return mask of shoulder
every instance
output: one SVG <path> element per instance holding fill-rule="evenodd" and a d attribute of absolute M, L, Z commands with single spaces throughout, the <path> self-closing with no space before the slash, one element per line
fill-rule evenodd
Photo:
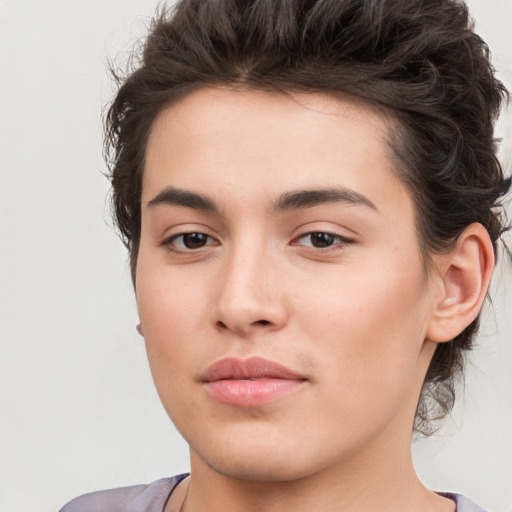
<path fill-rule="evenodd" d="M 161 479 L 149 484 L 132 486 L 99 491 L 90 493 L 77 497 L 65 505 L 59 512 L 162 512 L 170 494 L 176 486 L 187 475 L 180 475 L 175 477 Z"/>
<path fill-rule="evenodd" d="M 456 512 L 487 512 L 482 507 L 478 505 L 468 498 L 462 495 L 454 493 L 445 492 L 441 492 L 437 493 L 444 497 L 449 498 L 456 502 Z"/>

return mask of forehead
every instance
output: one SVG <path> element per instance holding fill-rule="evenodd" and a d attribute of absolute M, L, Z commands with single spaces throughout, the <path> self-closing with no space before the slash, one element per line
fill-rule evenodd
<path fill-rule="evenodd" d="M 397 179 L 390 148 L 387 140 L 392 121 L 385 113 L 360 100 L 332 94 L 316 93 L 272 93 L 253 90 L 233 90 L 222 88 L 207 88 L 195 92 L 161 112 L 154 122 L 148 143 L 143 183 L 143 204 L 165 187 L 171 185 L 179 188 L 205 191 L 221 197 L 241 200 L 248 204 L 254 199 L 268 199 L 291 189 L 318 187 L 342 186 L 373 197 L 372 201 L 377 204 L 391 194 L 396 205 L 397 194 L 408 203 L 410 199 L 402 183 Z"/>
<path fill-rule="evenodd" d="M 326 145 L 333 139 L 341 135 L 343 139 L 358 139 L 359 145 L 383 142 L 381 150 L 386 150 L 387 133 L 393 122 L 387 110 L 378 108 L 359 98 L 338 93 L 323 93 L 319 92 L 301 93 L 270 92 L 252 89 L 228 89 L 223 87 L 201 89 L 190 94 L 160 112 L 153 124 L 148 145 L 148 153 L 155 149 L 162 151 L 161 143 L 167 144 L 172 136 L 177 144 L 187 137 L 187 143 L 192 142 L 191 137 L 208 146 L 217 145 L 216 152 L 223 150 L 217 143 L 221 137 L 240 144 L 249 149 L 252 140 L 259 155 L 264 156 L 258 143 L 265 142 L 267 146 L 275 146 L 280 152 L 298 140 L 302 143 L 310 141 L 306 149 L 321 149 L 319 142 L 324 140 Z"/>

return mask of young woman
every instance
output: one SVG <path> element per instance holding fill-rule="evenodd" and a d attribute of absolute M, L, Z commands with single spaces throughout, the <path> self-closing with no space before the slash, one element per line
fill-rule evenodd
<path fill-rule="evenodd" d="M 428 430 L 434 415 L 453 406 L 453 380 L 461 372 L 464 351 L 470 349 L 496 258 L 498 241 L 505 227 L 498 204 L 509 187 L 496 156 L 493 126 L 506 90 L 495 78 L 485 44 L 473 31 L 465 5 L 454 0 L 252 0 L 186 0 L 156 19 L 145 44 L 142 63 L 122 84 L 106 119 L 116 221 L 130 253 L 140 324 L 156 386 L 167 413 L 190 446 L 191 473 L 145 485 L 93 493 L 73 500 L 61 512 L 369 511 L 472 512 L 483 510 L 464 496 L 430 491 L 419 481 L 410 458 L 412 429 Z"/>

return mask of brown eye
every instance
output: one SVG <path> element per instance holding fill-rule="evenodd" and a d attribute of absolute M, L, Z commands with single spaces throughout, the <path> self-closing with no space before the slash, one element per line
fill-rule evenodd
<path fill-rule="evenodd" d="M 314 249 L 328 249 L 336 246 L 340 248 L 354 242 L 352 240 L 337 234 L 326 232 L 311 232 L 300 235 L 292 245 L 299 245 Z"/>
<path fill-rule="evenodd" d="M 319 248 L 323 248 L 328 247 L 332 245 L 336 242 L 338 237 L 329 233 L 317 232 L 319 233 L 313 233 L 309 234 L 310 242 L 313 247 Z"/>
<path fill-rule="evenodd" d="M 217 245 L 217 242 L 210 236 L 204 233 L 198 232 L 192 232 L 186 233 L 177 234 L 164 241 L 162 245 L 167 247 L 170 251 L 177 252 L 189 252 L 203 248 L 208 246 Z"/>
<path fill-rule="evenodd" d="M 207 242 L 208 236 L 202 233 L 190 233 L 181 236 L 183 245 L 188 249 L 196 249 L 204 246 Z"/>

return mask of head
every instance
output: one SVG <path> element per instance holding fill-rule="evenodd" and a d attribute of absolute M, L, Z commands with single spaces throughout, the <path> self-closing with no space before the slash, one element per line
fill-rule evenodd
<path fill-rule="evenodd" d="M 351 121 L 365 115 L 375 123 L 376 137 L 385 149 L 391 171 L 411 200 L 415 240 L 425 279 L 436 271 L 436 260 L 453 250 L 467 228 L 478 223 L 485 230 L 496 254 L 497 243 L 506 226 L 498 204 L 510 186 L 497 159 L 493 127 L 506 91 L 494 75 L 487 46 L 474 32 L 465 4 L 451 0 L 339 0 L 325 1 L 283 0 L 278 2 L 225 0 L 221 1 L 192 0 L 179 2 L 171 12 L 162 11 L 153 23 L 143 49 L 139 66 L 122 82 L 107 118 L 107 153 L 111 169 L 115 218 L 130 255 L 132 276 L 135 284 L 141 243 L 144 182 L 148 161 L 148 147 L 171 112 L 191 112 L 209 97 L 214 102 L 244 96 L 250 104 L 262 97 L 262 112 L 278 114 L 268 106 L 272 98 L 297 102 L 307 108 L 341 114 L 332 104 L 338 100 L 348 113 L 353 105 L 358 108 Z M 471 348 L 478 326 L 478 315 L 450 338 L 437 343 L 424 377 L 422 396 L 416 411 L 416 428 L 428 430 L 433 420 L 452 408 L 455 382 L 462 372 L 464 353 Z"/>

